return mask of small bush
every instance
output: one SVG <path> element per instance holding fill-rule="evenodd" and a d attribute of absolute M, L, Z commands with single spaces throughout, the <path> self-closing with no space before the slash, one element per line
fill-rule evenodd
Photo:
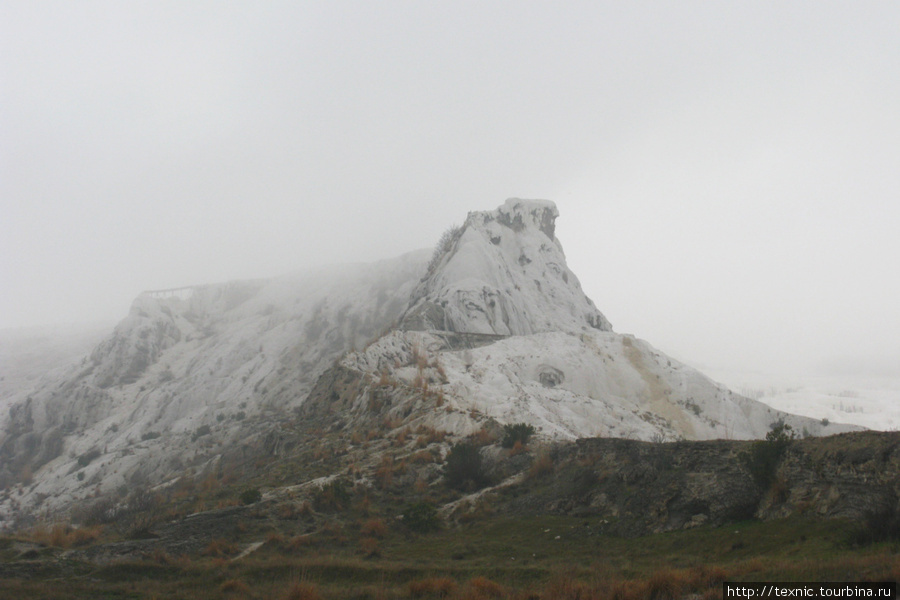
<path fill-rule="evenodd" d="M 744 453 L 741 457 L 757 484 L 762 487 L 769 487 L 774 479 L 779 462 L 790 444 L 797 436 L 790 425 L 786 425 L 782 422 L 776 422 L 766 436 L 766 440 L 754 442 L 748 452 Z"/>
<path fill-rule="evenodd" d="M 141 437 L 142 441 L 146 441 L 156 439 L 162 436 L 159 432 L 149 431 L 144 433 Z"/>
<path fill-rule="evenodd" d="M 677 600 L 681 598 L 687 582 L 683 573 L 679 571 L 665 570 L 654 572 L 647 583 L 647 597 L 651 600 Z"/>
<path fill-rule="evenodd" d="M 552 458 L 547 454 L 541 454 L 532 464 L 528 472 L 527 476 L 529 479 L 541 477 L 553 473 L 554 469 L 554 464 Z"/>
<path fill-rule="evenodd" d="M 478 448 L 466 442 L 460 442 L 453 446 L 447 456 L 444 468 L 444 476 L 451 487 L 462 490 L 478 489 L 486 484 L 487 480 L 483 467 L 481 455 Z"/>
<path fill-rule="evenodd" d="M 456 591 L 457 585 L 453 580 L 447 577 L 434 577 L 410 582 L 408 585 L 409 596 L 413 598 L 447 598 Z"/>
<path fill-rule="evenodd" d="M 344 483 L 339 480 L 334 480 L 321 487 L 315 495 L 313 502 L 316 509 L 322 511 L 333 511 L 342 510 L 349 505 L 351 497 L 350 493 L 346 488 Z"/>
<path fill-rule="evenodd" d="M 262 499 L 262 495 L 259 489 L 255 488 L 251 488 L 245 490 L 241 493 L 239 498 L 241 503 L 244 505 L 248 505 L 253 504 L 258 502 Z"/>
<path fill-rule="evenodd" d="M 388 530 L 386 525 L 383 520 L 376 518 L 368 520 L 361 525 L 360 532 L 363 535 L 378 538 L 384 538 L 387 534 Z"/>
<path fill-rule="evenodd" d="M 497 441 L 497 437 L 492 431 L 485 427 L 483 427 L 471 435 L 471 439 L 474 444 L 478 446 L 487 446 L 492 444 Z"/>
<path fill-rule="evenodd" d="M 489 598 L 498 599 L 503 597 L 506 593 L 504 588 L 499 584 L 487 578 L 479 576 L 470 580 L 468 584 L 472 592 L 471 597 L 476 598 Z"/>
<path fill-rule="evenodd" d="M 359 548 L 363 555 L 367 557 L 375 557 L 380 556 L 380 548 L 378 540 L 372 537 L 364 537 L 359 539 Z"/>
<path fill-rule="evenodd" d="M 192 441 L 195 441 L 201 437 L 211 434 L 211 429 L 209 425 L 202 425 L 196 429 L 192 436 Z"/>
<path fill-rule="evenodd" d="M 321 600 L 321 596 L 316 585 L 308 583 L 294 583 L 282 597 L 282 600 Z"/>
<path fill-rule="evenodd" d="M 220 587 L 220 591 L 227 596 L 252 597 L 252 589 L 244 582 L 237 579 L 232 579 L 224 582 Z"/>
<path fill-rule="evenodd" d="M 440 528 L 440 520 L 435 507 L 431 503 L 425 502 L 420 502 L 407 507 L 403 514 L 403 522 L 410 530 L 421 533 L 425 533 L 436 530 Z"/>
<path fill-rule="evenodd" d="M 203 551 L 201 555 L 213 557 L 226 557 L 237 553 L 238 549 L 237 545 L 224 539 L 219 538 L 211 541 Z"/>
<path fill-rule="evenodd" d="M 503 448 L 512 448 L 519 441 L 524 447 L 535 432 L 535 428 L 531 425 L 523 423 L 518 423 L 513 425 L 505 424 L 503 431 L 503 436 L 501 444 Z"/>
<path fill-rule="evenodd" d="M 101 452 L 97 449 L 91 449 L 91 450 L 83 454 L 78 458 L 77 462 L 80 467 L 87 467 L 90 463 L 101 455 Z"/>
<path fill-rule="evenodd" d="M 864 515 L 862 522 L 858 529 L 852 533 L 849 540 L 851 544 L 861 546 L 882 542 L 895 542 L 900 541 L 900 508 L 893 504 L 877 510 L 869 511 Z"/>

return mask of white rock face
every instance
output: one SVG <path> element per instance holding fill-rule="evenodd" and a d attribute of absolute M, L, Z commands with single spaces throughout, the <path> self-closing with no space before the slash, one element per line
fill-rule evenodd
<path fill-rule="evenodd" d="M 246 281 L 141 294 L 117 329 L 76 367 L 8 400 L 11 410 L 0 417 L 0 524 L 27 512 L 58 511 L 82 499 L 140 483 L 157 483 L 208 464 L 225 451 L 260 441 L 304 403 L 317 381 L 338 360 L 367 383 L 366 395 L 386 376 L 399 385 L 394 409 L 457 435 L 469 434 L 489 419 L 501 424 L 532 423 L 543 436 L 567 439 L 589 436 L 611 436 L 655 440 L 762 437 L 779 418 L 811 434 L 840 431 L 842 427 L 787 415 L 735 394 L 639 340 L 613 332 L 608 321 L 584 294 L 576 277 L 569 269 L 554 231 L 557 208 L 550 202 L 512 199 L 495 211 L 470 213 L 464 225 L 444 242 L 429 264 L 426 250 L 368 265 L 350 265 L 263 281 Z M 360 395 L 346 414 L 348 421 L 371 419 Z M 22 486 L 22 475 L 33 471 L 34 484 Z"/>
<path fill-rule="evenodd" d="M 431 272 L 414 293 L 413 303 L 403 319 L 407 329 L 433 329 L 483 334 L 520 335 L 554 331 L 581 332 L 593 329 L 610 332 L 612 326 L 583 292 L 576 276 L 568 269 L 561 245 L 555 236 L 556 205 L 548 201 L 511 199 L 495 211 L 470 213 L 461 229 L 433 264 Z"/>

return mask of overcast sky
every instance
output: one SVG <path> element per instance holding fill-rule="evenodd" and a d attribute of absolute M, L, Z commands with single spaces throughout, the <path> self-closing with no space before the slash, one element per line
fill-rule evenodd
<path fill-rule="evenodd" d="M 1 1 L 0 22 L 0 328 L 67 322 L 119 320 L 141 290 L 282 274 L 310 265 L 384 258 L 433 244 L 450 224 L 463 222 L 467 211 L 493 209 L 510 196 L 555 200 L 561 212 L 556 229 L 574 273 L 617 331 L 633 333 L 681 359 L 713 366 L 782 371 L 853 365 L 900 371 L 900 4 L 896 2 L 328 2 Z"/>

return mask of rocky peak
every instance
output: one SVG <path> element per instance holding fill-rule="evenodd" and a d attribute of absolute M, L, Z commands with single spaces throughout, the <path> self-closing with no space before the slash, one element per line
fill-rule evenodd
<path fill-rule="evenodd" d="M 576 333 L 592 329 L 611 331 L 611 325 L 583 292 L 576 276 L 568 269 L 562 247 L 555 235 L 555 221 L 559 213 L 553 201 L 510 199 L 496 210 L 470 213 L 462 227 L 447 232 L 438 248 L 428 273 L 416 290 L 409 308 L 402 319 L 401 328 L 409 330 L 440 330 L 467 333 L 506 335 L 528 335 L 541 332 L 562 331 Z"/>
<path fill-rule="evenodd" d="M 509 198 L 504 204 L 494 211 L 482 211 L 469 213 L 466 223 L 475 226 L 478 221 L 483 225 L 495 221 L 517 233 L 522 231 L 528 227 L 536 228 L 547 236 L 550 240 L 555 241 L 555 221 L 559 214 L 557 207 L 552 201 Z"/>

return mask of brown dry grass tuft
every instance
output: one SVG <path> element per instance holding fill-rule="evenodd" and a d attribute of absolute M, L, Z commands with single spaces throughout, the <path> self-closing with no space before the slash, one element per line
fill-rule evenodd
<path fill-rule="evenodd" d="M 457 585 L 455 581 L 448 577 L 434 577 L 410 582 L 407 587 L 409 596 L 413 598 L 447 598 L 457 590 Z"/>
<path fill-rule="evenodd" d="M 554 464 L 552 458 L 547 454 L 540 454 L 532 464 L 527 474 L 527 478 L 530 479 L 541 477 L 547 475 L 552 474 L 554 470 Z"/>
<path fill-rule="evenodd" d="M 201 555 L 217 558 L 227 557 L 238 552 L 238 546 L 232 542 L 220 538 L 212 540 L 202 552 Z"/>
<path fill-rule="evenodd" d="M 498 599 L 503 597 L 507 593 L 502 585 L 484 577 L 480 576 L 472 579 L 467 583 L 470 591 L 467 597 L 473 600 L 488 599 Z"/>
<path fill-rule="evenodd" d="M 685 572 L 666 569 L 653 573 L 648 580 L 646 584 L 647 588 L 647 597 L 651 600 L 678 600 L 688 587 L 688 578 Z"/>
<path fill-rule="evenodd" d="M 220 591 L 227 597 L 251 598 L 253 596 L 251 588 L 244 582 L 238 579 L 224 581 L 220 587 Z"/>
<path fill-rule="evenodd" d="M 360 533 L 365 536 L 369 536 L 381 539 L 387 535 L 388 529 L 383 520 L 378 518 L 372 518 L 364 522 L 361 526 Z"/>
<path fill-rule="evenodd" d="M 380 556 L 380 548 L 379 541 L 373 537 L 364 537 L 359 539 L 359 546 L 361 553 L 367 557 L 376 557 Z"/>
<path fill-rule="evenodd" d="M 282 600 L 321 600 L 322 596 L 320 594 L 316 585 L 308 583 L 298 583 L 294 583 L 282 597 Z"/>
<path fill-rule="evenodd" d="M 98 539 L 102 533 L 102 526 L 83 527 L 75 528 L 68 524 L 58 523 L 49 527 L 40 525 L 25 533 L 24 537 L 33 542 L 44 545 L 62 548 L 76 547 L 88 544 Z"/>
<path fill-rule="evenodd" d="M 477 446 L 487 446 L 495 443 L 497 439 L 497 435 L 485 427 L 483 427 L 471 435 L 472 443 Z"/>

